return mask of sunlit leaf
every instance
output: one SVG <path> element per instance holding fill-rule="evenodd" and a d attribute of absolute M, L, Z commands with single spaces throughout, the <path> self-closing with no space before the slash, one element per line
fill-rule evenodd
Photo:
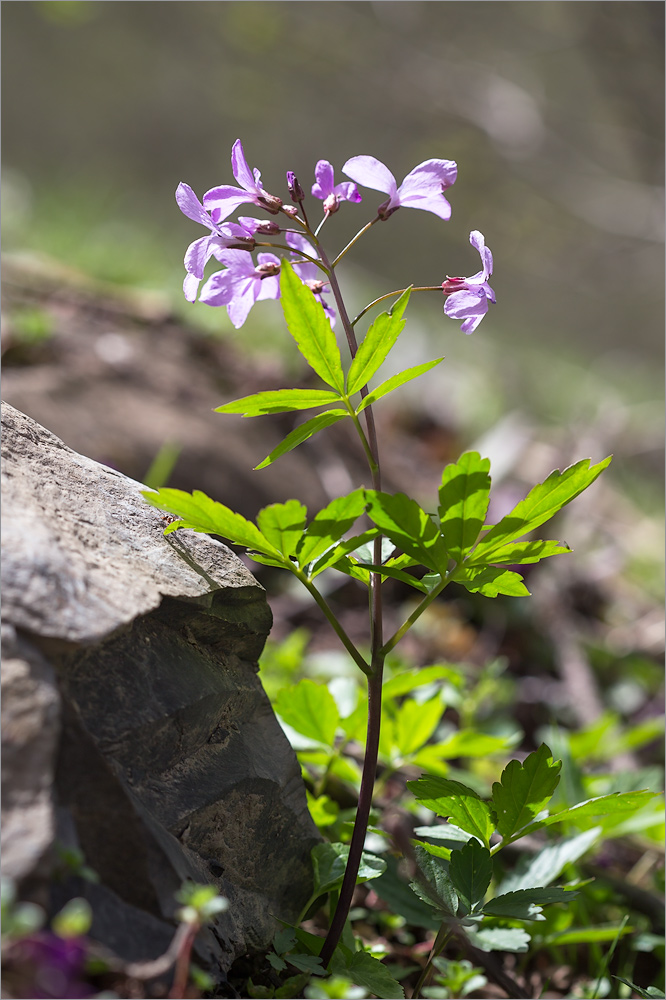
<path fill-rule="evenodd" d="M 535 486 L 522 501 L 483 537 L 474 552 L 474 557 L 489 562 L 493 562 L 493 552 L 520 537 L 544 523 L 591 485 L 611 461 L 612 455 L 592 467 L 588 458 L 569 467 L 562 472 L 556 470 L 542 483 Z"/>
<path fill-rule="evenodd" d="M 301 353 L 321 379 L 340 393 L 344 391 L 344 375 L 341 362 L 341 358 L 335 335 L 321 305 L 315 298 L 312 292 L 297 276 L 288 260 L 283 258 L 281 266 L 280 285 L 282 307 L 288 328 Z"/>
<path fill-rule="evenodd" d="M 537 920 L 541 919 L 542 906 L 554 902 L 568 902 L 579 894 L 575 891 L 556 887 L 534 887 L 514 891 L 498 896 L 486 903 L 482 909 L 485 914 L 507 918 L 523 920 Z"/>
<path fill-rule="evenodd" d="M 542 559 L 555 555 L 572 552 L 569 546 L 554 540 L 543 540 L 537 539 L 535 540 L 512 543 L 493 549 L 490 561 L 494 564 L 510 564 L 517 565 L 535 563 Z M 483 549 L 480 554 L 478 548 L 466 561 L 465 566 L 474 566 L 478 564 L 487 564 L 488 558 L 484 556 Z"/>
<path fill-rule="evenodd" d="M 458 781 L 431 775 L 426 775 L 414 781 L 408 781 L 407 785 L 411 792 L 427 807 L 443 818 L 449 818 L 455 825 L 478 838 L 487 848 L 495 826 L 491 814 L 490 806 L 478 796 L 476 792 Z"/>
<path fill-rule="evenodd" d="M 333 745 L 339 718 L 337 706 L 333 697 L 325 684 L 318 684 L 309 679 L 304 679 L 297 684 L 281 689 L 278 693 L 274 706 L 277 713 L 286 723 L 298 732 L 329 747 Z"/>
<path fill-rule="evenodd" d="M 313 417 L 296 427 L 254 470 L 259 470 L 272 464 L 276 459 L 292 450 L 319 431 L 348 416 L 348 411 L 341 409 L 332 409 Z"/>
<path fill-rule="evenodd" d="M 443 361 L 443 357 L 431 361 L 408 369 L 391 377 L 369 393 L 361 402 L 356 410 L 357 414 L 370 405 L 402 385 L 418 377 L 431 369 Z"/>
<path fill-rule="evenodd" d="M 457 568 L 451 576 L 452 581 L 459 583 L 472 593 L 478 592 L 484 596 L 493 598 L 500 595 L 515 596 L 530 596 L 530 592 L 525 585 L 520 574 L 500 567 L 488 566 L 483 567 L 469 566 L 465 563 L 462 567 Z"/>
<path fill-rule="evenodd" d="M 195 490 L 192 494 L 172 488 L 163 488 L 155 492 L 141 491 L 148 503 L 180 518 L 179 527 L 221 536 L 235 543 L 279 559 L 281 554 L 263 535 L 257 527 L 241 515 L 232 511 L 224 505 L 209 498 L 206 494 Z"/>
<path fill-rule="evenodd" d="M 274 503 L 260 510 L 257 516 L 257 524 L 263 535 L 285 556 L 290 556 L 294 553 L 302 535 L 307 516 L 307 508 L 297 500 L 292 499 L 282 503 Z"/>
<path fill-rule="evenodd" d="M 522 764 L 517 760 L 511 760 L 502 773 L 499 782 L 494 783 L 492 789 L 492 803 L 496 815 L 497 829 L 504 839 L 509 839 L 518 831 L 529 824 L 534 818 L 549 802 L 560 780 L 561 761 L 554 761 L 550 749 L 543 743 L 537 751 L 530 754 Z"/>
<path fill-rule="evenodd" d="M 472 451 L 464 453 L 457 463 L 447 465 L 443 471 L 442 482 L 439 492 L 440 505 L 438 511 L 440 519 L 441 530 L 449 553 L 459 563 L 476 541 L 484 523 L 488 507 L 491 482 L 489 473 L 490 460 L 481 458 L 478 452 Z"/>
<path fill-rule="evenodd" d="M 368 516 L 385 535 L 400 549 L 429 568 L 439 572 L 445 572 L 448 564 L 448 556 L 437 526 L 429 515 L 412 499 L 403 493 L 391 494 L 367 489 L 366 494 Z"/>
<path fill-rule="evenodd" d="M 368 330 L 358 349 L 347 376 L 347 393 L 351 396 L 366 385 L 381 365 L 396 341 L 405 324 L 403 317 L 411 292 L 410 287 L 400 297 L 389 311 L 378 316 Z"/>
<path fill-rule="evenodd" d="M 297 553 L 299 565 L 304 566 L 320 556 L 344 535 L 364 512 L 366 504 L 363 489 L 358 489 L 345 496 L 334 499 L 325 507 L 317 513 L 304 532 Z"/>
<path fill-rule="evenodd" d="M 482 927 L 478 930 L 468 929 L 466 932 L 469 939 L 474 946 L 484 952 L 497 951 L 502 951 L 520 953 L 527 951 L 531 939 L 529 934 L 521 928 Z"/>
<path fill-rule="evenodd" d="M 246 417 L 294 411 L 329 405 L 339 401 L 341 397 L 337 393 L 325 390 L 300 389 L 299 388 L 264 391 L 235 400 L 215 408 L 215 412 L 226 414 L 239 414 Z"/>

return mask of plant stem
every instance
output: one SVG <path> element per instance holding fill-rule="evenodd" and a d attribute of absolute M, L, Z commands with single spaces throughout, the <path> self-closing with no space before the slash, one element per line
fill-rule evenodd
<path fill-rule="evenodd" d="M 445 946 L 451 934 L 451 930 L 446 924 L 442 924 L 433 943 L 428 959 L 416 985 L 412 996 L 413 1000 L 420 998 L 422 989 L 426 984 L 432 972 L 433 961 L 441 952 Z"/>
<path fill-rule="evenodd" d="M 400 640 L 442 591 L 450 580 L 450 576 L 445 576 L 421 602 L 389 640 L 387 640 L 380 652 L 385 656 L 391 651 Z"/>
<path fill-rule="evenodd" d="M 300 581 L 305 586 L 316 602 L 354 661 L 364 674 L 369 675 L 372 668 L 365 660 L 334 615 L 323 596 L 319 592 L 312 582 L 305 574 L 299 571 L 295 573 Z"/>
<path fill-rule="evenodd" d="M 366 746 L 358 804 L 347 864 L 336 909 L 320 955 L 324 968 L 328 966 L 343 931 L 351 904 L 366 835 L 373 795 L 380 736 L 383 669 L 384 665 L 381 587 L 381 576 L 373 572 L 370 583 L 371 660 L 368 678 L 368 717 Z M 345 332 L 352 360 L 357 353 L 358 345 L 341 293 L 334 267 L 329 261 L 323 248 L 319 246 L 322 263 L 328 268 L 330 284 Z M 372 409 L 369 405 L 364 412 L 368 434 L 367 441 L 370 451 L 369 460 L 374 490 L 381 490 L 381 474 L 376 429 Z M 381 536 L 374 541 L 374 563 L 381 565 Z M 376 219 L 361 231 L 336 260 L 340 260 L 344 253 Z M 361 396 L 368 395 L 368 386 L 363 386 Z"/>
<path fill-rule="evenodd" d="M 353 328 L 359 320 L 373 307 L 386 299 L 402 295 L 408 289 L 404 288 L 387 293 L 377 298 L 368 304 L 350 323 Z M 442 285 L 434 286 L 411 286 L 412 292 L 429 291 L 437 291 L 442 292 Z"/>
<path fill-rule="evenodd" d="M 174 1000 L 185 996 L 188 981 L 191 953 L 193 944 L 199 929 L 198 924 L 193 924 L 188 926 L 188 931 L 184 937 L 176 961 L 173 984 L 169 996 Z"/>
<path fill-rule="evenodd" d="M 376 223 L 380 221 L 380 217 L 377 216 L 364 226 L 352 239 L 338 255 L 334 260 L 331 266 L 335 268 L 340 261 L 356 242 Z"/>

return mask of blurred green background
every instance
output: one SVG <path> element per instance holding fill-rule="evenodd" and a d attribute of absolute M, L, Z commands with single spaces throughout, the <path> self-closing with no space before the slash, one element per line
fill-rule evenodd
<path fill-rule="evenodd" d="M 377 292 L 406 283 L 438 283 L 448 273 L 470 273 L 478 264 L 466 241 L 471 228 L 481 228 L 495 254 L 498 307 L 488 323 L 495 338 L 569 344 L 586 357 L 598 359 L 611 351 L 653 360 L 662 347 L 663 4 L 651 2 L 230 2 L 90 2 L 3 3 L 3 100 L 5 191 L 5 248 L 28 246 L 45 250 L 107 277 L 160 287 L 179 278 L 183 248 L 203 231 L 179 215 L 172 196 L 179 179 L 188 181 L 200 194 L 217 183 L 233 183 L 228 159 L 233 141 L 242 136 L 249 163 L 261 169 L 268 190 L 284 191 L 284 172 L 292 168 L 309 187 L 315 160 L 328 157 L 338 169 L 351 154 L 370 153 L 385 161 L 399 179 L 418 162 L 430 156 L 457 159 L 460 177 L 452 191 L 453 219 L 446 226 L 433 216 L 406 211 L 370 234 L 356 258 L 357 267 L 373 269 Z M 335 221 L 342 241 L 382 198 L 366 190 L 367 209 L 344 212 Z"/>

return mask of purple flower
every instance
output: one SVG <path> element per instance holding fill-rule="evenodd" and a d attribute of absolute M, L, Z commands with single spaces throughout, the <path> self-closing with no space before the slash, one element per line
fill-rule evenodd
<path fill-rule="evenodd" d="M 355 184 L 350 182 L 344 182 L 334 185 L 334 170 L 331 164 L 325 160 L 319 160 L 315 168 L 315 175 L 316 181 L 311 190 L 312 195 L 324 201 L 324 210 L 330 214 L 338 211 L 340 200 L 347 200 L 357 203 L 361 202 L 362 198 Z"/>
<path fill-rule="evenodd" d="M 301 251 L 312 257 L 317 257 L 316 249 L 301 235 L 296 233 L 287 233 L 285 237 L 287 243 L 295 252 L 292 256 L 293 262 L 293 268 L 300 278 L 311 290 L 316 298 L 321 304 L 330 321 L 331 326 L 335 326 L 336 313 L 323 297 L 327 284 L 322 272 L 315 264 L 308 260 L 303 260 L 300 255 Z"/>
<path fill-rule="evenodd" d="M 250 253 L 246 251 L 230 249 L 219 251 L 215 255 L 220 262 L 226 265 L 226 269 L 212 274 L 201 291 L 200 301 L 212 306 L 226 306 L 230 320 L 237 329 L 243 325 L 250 310 L 256 301 L 279 298 L 280 292 L 279 283 L 280 259 L 271 253 L 261 253 L 256 256 L 259 263 L 255 264 Z"/>
<path fill-rule="evenodd" d="M 204 196 L 204 206 L 211 214 L 214 221 L 218 223 L 225 219 L 242 204 L 251 203 L 267 210 L 272 214 L 277 214 L 282 206 L 282 200 L 267 193 L 261 186 L 261 173 L 255 168 L 252 172 L 246 161 L 241 141 L 237 140 L 233 145 L 231 158 L 232 172 L 240 187 L 223 185 L 210 189 Z"/>
<path fill-rule="evenodd" d="M 444 293 L 448 296 L 444 305 L 444 313 L 452 319 L 463 320 L 461 330 L 468 335 L 476 329 L 488 310 L 488 303 L 495 303 L 496 297 L 487 280 L 493 272 L 493 259 L 491 251 L 485 244 L 485 237 L 478 231 L 471 231 L 469 239 L 470 243 L 479 251 L 483 270 L 468 278 L 458 277 L 446 279 L 442 286 Z"/>
<path fill-rule="evenodd" d="M 222 226 L 216 224 L 203 206 L 190 186 L 181 181 L 176 192 L 176 201 L 182 212 L 189 218 L 204 225 L 211 231 L 210 235 L 197 239 L 189 245 L 185 254 L 184 263 L 187 274 L 184 280 L 183 287 L 185 298 L 192 303 L 196 300 L 198 286 L 204 275 L 205 266 L 210 257 L 222 250 L 230 248 L 252 250 L 255 244 L 253 235 L 262 224 L 260 220 L 248 219 L 242 220 L 242 224 L 229 223 Z"/>
<path fill-rule="evenodd" d="M 41 932 L 15 942 L 11 947 L 11 955 L 30 976 L 31 982 L 24 984 L 30 989 L 22 995 L 45 1000 L 53 1000 L 53 998 L 90 998 L 96 995 L 97 990 L 84 982 L 87 947 L 85 941 L 80 938 L 61 938 L 49 932 Z"/>
<path fill-rule="evenodd" d="M 378 208 L 379 218 L 386 219 L 400 206 L 420 209 L 432 212 L 447 221 L 451 215 L 451 208 L 443 193 L 456 181 L 457 167 L 455 161 L 436 159 L 426 160 L 412 170 L 398 187 L 395 178 L 385 165 L 372 156 L 361 155 L 349 159 L 342 168 L 343 172 L 359 184 L 389 194 L 389 199 Z"/>

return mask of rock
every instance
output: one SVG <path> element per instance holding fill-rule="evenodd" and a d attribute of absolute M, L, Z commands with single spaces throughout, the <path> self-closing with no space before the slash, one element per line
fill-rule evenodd
<path fill-rule="evenodd" d="M 69 449 L 58 438 L 12 407 L 3 403 L 3 614 L 6 659 L 3 674 L 3 873 L 17 880 L 21 889 L 55 909 L 73 895 L 87 895 L 94 909 L 92 937 L 129 961 L 149 960 L 163 953 L 173 933 L 174 895 L 185 880 L 215 884 L 231 904 L 197 940 L 198 961 L 226 973 L 236 956 L 267 948 L 278 917 L 293 922 L 308 897 L 311 883 L 310 851 L 319 838 L 308 812 L 298 764 L 258 680 L 256 664 L 272 622 L 264 591 L 238 558 L 224 544 L 189 530 L 163 535 L 164 519 L 141 498 L 140 484 Z M 94 884 L 73 871 L 64 883 L 53 880 L 64 847 L 78 849 L 100 880 Z"/>

